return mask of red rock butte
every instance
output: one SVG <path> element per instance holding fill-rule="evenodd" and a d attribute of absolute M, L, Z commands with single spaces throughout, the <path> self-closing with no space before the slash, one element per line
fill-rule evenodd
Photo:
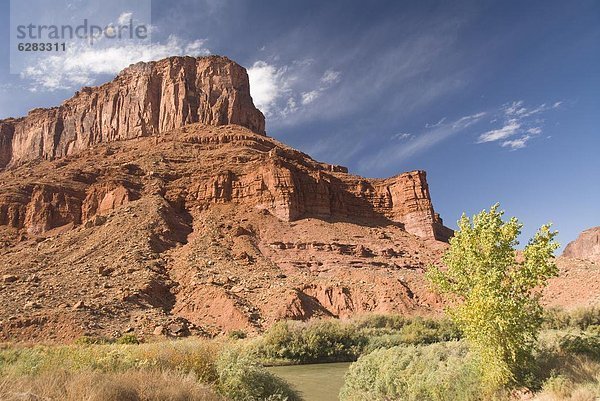
<path fill-rule="evenodd" d="M 427 265 L 438 262 L 452 234 L 434 210 L 424 171 L 411 171 L 386 179 L 368 179 L 349 173 L 346 167 L 322 163 L 265 135 L 265 116 L 253 105 L 246 70 L 226 57 L 211 56 L 199 58 L 177 57 L 129 66 L 108 84 L 82 89 L 59 107 L 33 110 L 24 118 L 0 120 L 0 340 L 66 341 L 84 334 L 112 335 L 127 330 L 143 336 L 161 335 L 214 334 L 240 329 L 258 333 L 279 319 L 306 319 L 323 316 L 346 317 L 367 312 L 422 314 L 439 312 L 439 300 L 429 290 L 422 274 Z"/>

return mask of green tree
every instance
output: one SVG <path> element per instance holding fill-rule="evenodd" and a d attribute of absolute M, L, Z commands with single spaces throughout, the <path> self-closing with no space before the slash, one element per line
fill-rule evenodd
<path fill-rule="evenodd" d="M 554 262 L 554 252 L 559 246 L 554 239 L 558 232 L 550 231 L 550 224 L 542 226 L 521 253 L 515 250 L 522 225 L 515 217 L 506 222 L 502 220 L 503 212 L 496 203 L 489 211 L 483 211 L 473 217 L 472 222 L 464 213 L 458 223 L 459 229 L 450 241 L 450 247 L 443 259 L 446 268 L 431 267 L 427 275 L 434 287 L 450 301 L 446 312 L 462 331 L 470 346 L 478 357 L 484 383 L 492 391 L 521 380 L 527 373 L 530 367 L 531 357 L 542 320 L 542 308 L 539 302 L 540 290 L 547 285 L 548 279 L 557 275 L 558 270 Z"/>

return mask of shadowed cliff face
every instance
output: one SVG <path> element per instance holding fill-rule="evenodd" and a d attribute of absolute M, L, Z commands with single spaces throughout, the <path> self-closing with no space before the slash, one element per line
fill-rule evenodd
<path fill-rule="evenodd" d="M 57 108 L 32 110 L 27 117 L 0 121 L 0 168 L 17 165 L 37 158 L 50 159 L 74 154 L 97 143 L 150 136 L 189 124 L 198 122 L 211 125 L 238 124 L 260 134 L 265 134 L 265 123 L 263 114 L 254 106 L 251 98 L 247 73 L 244 68 L 224 57 L 210 56 L 201 58 L 183 57 L 174 57 L 155 62 L 135 64 L 122 71 L 113 81 L 95 88 L 85 87 Z"/>

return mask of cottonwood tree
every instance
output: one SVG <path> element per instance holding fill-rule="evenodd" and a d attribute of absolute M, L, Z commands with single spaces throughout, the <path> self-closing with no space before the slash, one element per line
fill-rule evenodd
<path fill-rule="evenodd" d="M 542 320 L 543 310 L 539 302 L 541 289 L 547 285 L 548 279 L 559 274 L 554 261 L 554 252 L 559 246 L 555 241 L 556 232 L 550 230 L 550 224 L 541 227 L 521 253 L 515 250 L 522 225 L 515 217 L 506 222 L 502 220 L 503 212 L 496 203 L 489 211 L 483 211 L 470 219 L 464 214 L 458 223 L 459 229 L 450 241 L 450 247 L 443 259 L 446 268 L 431 267 L 427 275 L 433 286 L 450 301 L 446 312 L 463 332 L 466 339 L 477 356 L 484 383 L 491 391 L 518 381 L 528 370 Z"/>

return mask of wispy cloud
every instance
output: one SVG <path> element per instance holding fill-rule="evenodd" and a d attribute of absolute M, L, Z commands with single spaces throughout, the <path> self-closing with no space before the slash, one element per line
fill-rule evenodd
<path fill-rule="evenodd" d="M 480 135 L 477 141 L 479 143 L 491 142 L 503 139 L 512 136 L 518 132 L 522 125 L 515 119 L 509 119 L 503 127 L 499 128 L 500 129 L 491 130 Z"/>
<path fill-rule="evenodd" d="M 381 168 L 392 163 L 397 162 L 424 151 L 445 140 L 454 135 L 459 133 L 480 122 L 487 114 L 486 111 L 473 114 L 461 117 L 453 121 L 443 122 L 435 125 L 435 128 L 430 129 L 419 135 L 412 137 L 410 141 L 403 141 L 395 145 L 389 146 L 382 150 L 374 157 L 370 157 L 360 162 L 361 168 L 368 170 Z M 400 139 L 405 134 L 399 134 Z"/>
<path fill-rule="evenodd" d="M 513 150 L 515 150 L 523 148 L 527 146 L 527 142 L 532 138 L 530 135 L 525 135 L 517 139 L 512 140 L 508 140 L 501 143 L 502 148 L 503 147 L 508 147 L 512 149 Z"/>
<path fill-rule="evenodd" d="M 124 12 L 118 17 L 118 21 L 119 25 L 124 25 L 128 23 L 129 23 L 130 19 L 132 19 L 133 13 L 131 12 Z"/>
<path fill-rule="evenodd" d="M 439 126 L 446 121 L 446 117 L 442 117 L 437 123 L 427 123 L 425 124 L 425 128 L 434 128 Z"/>
<path fill-rule="evenodd" d="M 257 61 L 247 70 L 249 77 L 251 93 L 255 105 L 267 116 L 271 115 L 279 100 L 290 92 L 289 79 L 287 76 L 287 67 L 281 67 L 279 68 L 264 61 Z"/>
<path fill-rule="evenodd" d="M 543 104 L 533 108 L 525 107 L 524 101 L 518 100 L 505 105 L 499 110 L 500 117 L 491 121 L 491 123 L 502 121 L 502 127 L 486 131 L 478 136 L 477 143 L 500 142 L 500 146 L 509 148 L 515 150 L 525 148 L 530 140 L 540 135 L 543 131 L 541 126 L 543 119 L 539 118 L 539 115 L 553 109 L 559 108 L 563 102 L 559 101 L 551 105 Z"/>
<path fill-rule="evenodd" d="M 391 139 L 394 140 L 409 140 L 414 138 L 414 135 L 410 133 L 404 133 L 400 132 L 402 133 L 397 133 L 393 135 L 392 135 Z"/>

